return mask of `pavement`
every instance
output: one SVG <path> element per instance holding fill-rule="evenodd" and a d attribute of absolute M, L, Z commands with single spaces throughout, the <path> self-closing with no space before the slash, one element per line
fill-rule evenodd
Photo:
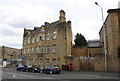
<path fill-rule="evenodd" d="M 68 72 L 66 73 L 70 72 L 71 74 L 73 72 L 77 74 L 78 72 L 78 74 L 87 75 L 100 76 L 105 76 L 118 77 L 119 79 L 120 73 L 116 72 L 100 72 L 88 71 L 63 71 L 64 73 Z"/>

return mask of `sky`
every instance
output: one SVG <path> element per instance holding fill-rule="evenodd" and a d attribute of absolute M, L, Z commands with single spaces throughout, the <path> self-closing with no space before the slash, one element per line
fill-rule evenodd
<path fill-rule="evenodd" d="M 32 29 L 36 26 L 40 27 L 40 26 L 44 24 L 44 22 L 48 22 L 51 23 L 58 20 L 59 18 L 59 12 L 61 9 L 65 11 L 66 13 L 66 18 L 67 22 L 69 19 L 72 23 L 73 41 L 76 34 L 77 33 L 81 33 L 87 39 L 85 40 L 90 40 L 99 39 L 99 33 L 100 29 L 102 26 L 102 15 L 101 10 L 99 6 L 95 5 L 95 2 L 99 2 L 97 3 L 103 8 L 103 12 L 104 18 L 105 20 L 108 14 L 107 11 L 109 9 L 113 9 L 118 8 L 118 4 L 119 0 L 0 0 L 0 46 L 6 46 L 14 48 L 18 48 L 20 49 L 22 48 L 23 38 L 24 28 L 31 29 Z"/>

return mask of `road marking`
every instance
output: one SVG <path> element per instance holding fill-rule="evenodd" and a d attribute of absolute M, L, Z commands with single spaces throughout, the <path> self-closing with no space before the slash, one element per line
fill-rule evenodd
<path fill-rule="evenodd" d="M 15 75 L 13 75 L 13 78 L 18 77 Z"/>
<path fill-rule="evenodd" d="M 25 74 L 20 74 L 22 73 L 16 74 L 16 73 L 4 72 L 7 74 L 13 75 L 11 76 L 14 78 L 18 77 L 19 78 L 18 76 L 23 76 L 27 78 L 28 80 L 29 78 L 36 79 L 56 79 L 54 78 L 46 77 L 42 77 L 38 76 L 38 77 Z"/>

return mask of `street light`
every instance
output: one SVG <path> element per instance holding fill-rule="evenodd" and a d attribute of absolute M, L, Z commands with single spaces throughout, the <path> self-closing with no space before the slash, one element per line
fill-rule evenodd
<path fill-rule="evenodd" d="M 102 22 L 104 22 L 103 10 L 103 9 L 96 1 L 95 4 L 99 6 L 101 9 L 102 18 Z"/>
<path fill-rule="evenodd" d="M 104 47 L 105 59 L 105 71 L 107 71 L 107 45 L 106 41 L 107 43 L 106 39 L 107 40 L 106 36 L 107 38 L 106 31 L 106 24 L 104 24 L 103 9 L 96 1 L 95 4 L 99 6 L 101 8 L 102 20 L 103 24 L 104 28 L 103 26 L 104 30 L 103 28 L 104 41 Z"/>

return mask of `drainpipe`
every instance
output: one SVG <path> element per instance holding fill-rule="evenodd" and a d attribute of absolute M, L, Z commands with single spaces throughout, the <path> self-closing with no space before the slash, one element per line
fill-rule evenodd
<path fill-rule="evenodd" d="M 107 52 L 108 54 L 107 49 L 107 33 L 106 28 L 106 24 L 104 22 L 103 26 L 104 25 L 103 29 L 104 39 L 104 47 L 105 59 L 105 71 L 108 71 L 107 58 Z"/>

